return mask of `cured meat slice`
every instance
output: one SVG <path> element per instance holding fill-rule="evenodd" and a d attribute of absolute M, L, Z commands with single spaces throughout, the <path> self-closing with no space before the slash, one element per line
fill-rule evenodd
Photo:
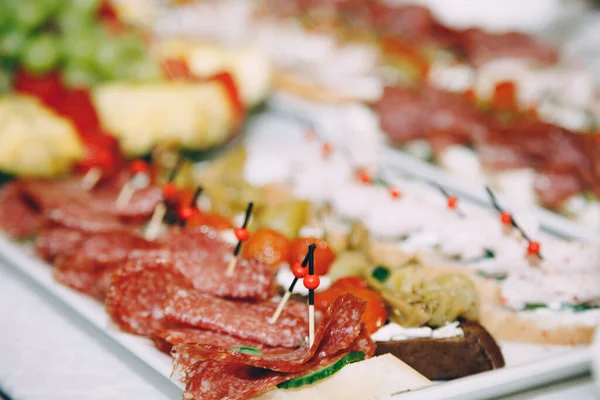
<path fill-rule="evenodd" d="M 85 191 L 81 186 L 79 178 L 71 178 L 56 182 L 52 181 L 32 180 L 24 182 L 22 188 L 25 194 L 41 209 L 47 212 L 56 209 L 69 208 L 73 206 L 79 208 L 83 204 L 88 213 L 116 220 L 134 220 L 145 219 L 151 215 L 155 207 L 162 199 L 162 194 L 160 188 L 153 186 L 137 191 L 124 208 L 118 208 L 115 201 L 123 184 L 126 180 L 123 174 L 113 181 L 104 183 L 99 189 L 91 191 Z M 86 216 L 82 213 L 81 218 Z"/>
<path fill-rule="evenodd" d="M 19 239 L 24 238 L 28 238 L 36 234 L 40 228 L 41 220 L 39 213 L 32 205 L 27 203 L 21 194 L 21 190 L 19 184 L 14 181 L 3 186 L 0 190 L 0 227 L 11 236 Z"/>
<path fill-rule="evenodd" d="M 71 229 L 76 229 L 85 232 L 91 233 L 112 232 L 122 230 L 130 230 L 131 228 L 120 221 L 117 217 L 98 212 L 90 207 L 90 205 L 82 201 L 82 199 L 71 199 L 53 208 L 45 209 L 44 213 L 48 221 L 51 226 L 60 226 Z"/>
<path fill-rule="evenodd" d="M 216 296 L 235 299 L 246 299 L 265 300 L 271 296 L 274 285 L 275 273 L 260 262 L 253 260 L 239 260 L 236 268 L 235 275 L 231 277 L 225 275 L 226 268 L 233 251 L 232 247 L 217 238 L 216 232 L 212 231 L 205 233 L 197 231 L 194 232 L 184 232 L 172 234 L 165 241 L 165 245 L 155 251 L 132 251 L 129 257 L 133 260 L 152 260 L 157 258 L 168 259 L 182 274 L 188 278 L 196 289 Z"/>
<path fill-rule="evenodd" d="M 558 53 L 555 47 L 543 43 L 526 34 L 514 32 L 499 34 L 487 33 L 483 30 L 474 28 L 475 29 L 469 29 L 459 34 L 458 50 L 468 59 L 470 63 L 477 66 L 494 59 L 501 58 L 513 58 L 524 59 L 540 63 L 555 63 L 558 59 Z"/>
<path fill-rule="evenodd" d="M 106 298 L 106 310 L 116 324 L 124 331 L 140 335 L 148 336 L 154 332 L 165 328 L 165 314 L 163 305 L 170 291 L 184 290 L 191 288 L 188 282 L 171 264 L 157 262 L 153 264 L 145 263 L 129 263 L 114 272 L 112 276 L 110 289 Z"/>
<path fill-rule="evenodd" d="M 245 364 L 281 372 L 296 372 L 306 370 L 305 364 L 313 358 L 329 357 L 349 347 L 357 338 L 361 332 L 362 319 L 367 303 L 352 294 L 347 294 L 340 297 L 333 302 L 318 329 L 315 335 L 315 340 L 311 348 L 306 341 L 299 349 L 289 353 L 269 355 L 254 355 L 203 344 L 178 346 L 173 350 L 177 354 L 188 354 L 193 353 L 195 357 L 208 359 L 215 358 L 223 362 L 238 364 Z"/>
<path fill-rule="evenodd" d="M 461 94 L 446 92 L 429 87 L 414 88 L 394 87 L 386 87 L 382 96 L 375 106 L 377 112 L 380 118 L 382 128 L 394 143 L 403 144 L 416 139 L 426 139 L 446 133 L 452 136 L 451 144 L 465 144 L 482 142 L 490 134 L 491 122 L 486 120 Z"/>
<path fill-rule="evenodd" d="M 84 237 L 83 233 L 77 230 L 57 227 L 57 228 L 43 229 L 40 234 L 36 239 L 35 244 L 36 253 L 45 260 L 52 263 L 58 255 L 72 251 L 77 247 Z"/>
<path fill-rule="evenodd" d="M 217 298 L 211 295 L 193 290 L 179 290 L 169 296 L 165 304 L 165 312 L 170 321 L 182 324 L 225 333 L 244 339 L 251 340 L 274 347 L 286 347 L 291 348 L 298 347 L 304 340 L 307 333 L 307 326 L 302 319 L 284 310 L 276 324 L 271 324 L 267 321 L 273 314 L 277 304 L 269 302 L 256 304 L 247 302 L 238 302 Z"/>
<path fill-rule="evenodd" d="M 571 196 L 581 192 L 583 188 L 583 186 L 575 174 L 569 173 L 564 173 L 548 171 L 536 174 L 534 182 L 534 189 L 541 204 L 545 207 L 552 209 L 557 209 L 561 206 L 563 202 Z"/>

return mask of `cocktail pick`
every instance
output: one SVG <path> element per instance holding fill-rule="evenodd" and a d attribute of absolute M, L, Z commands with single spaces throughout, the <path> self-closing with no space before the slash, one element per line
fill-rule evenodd
<path fill-rule="evenodd" d="M 249 221 L 253 207 L 253 203 L 250 202 L 247 208 L 244 221 L 242 227 L 234 230 L 235 235 L 238 240 L 238 243 L 234 250 L 232 259 L 230 261 L 226 271 L 226 276 L 233 276 L 235 268 L 236 267 L 239 255 L 243 242 L 247 240 L 249 236 L 249 233 L 247 229 L 247 225 Z"/>
<path fill-rule="evenodd" d="M 307 253 L 302 263 L 295 263 L 292 269 L 294 275 L 294 279 L 282 297 L 273 315 L 269 320 L 269 324 L 274 324 L 278 319 L 281 314 L 291 295 L 298 280 L 304 278 L 308 273 L 306 266 L 308 265 L 309 259 L 316 249 L 316 245 L 314 243 L 309 245 Z"/>

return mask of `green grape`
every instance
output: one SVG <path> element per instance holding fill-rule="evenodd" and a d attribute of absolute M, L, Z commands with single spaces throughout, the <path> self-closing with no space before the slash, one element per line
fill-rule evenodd
<path fill-rule="evenodd" d="M 71 0 L 70 4 L 72 8 L 83 14 L 84 13 L 88 15 L 95 15 L 99 11 L 101 4 L 101 0 Z"/>
<path fill-rule="evenodd" d="M 30 72 L 36 75 L 42 75 L 49 72 L 58 64 L 60 57 L 59 46 L 56 39 L 49 34 L 43 34 L 30 40 L 26 45 L 21 55 L 21 61 L 26 69 Z"/>
<path fill-rule="evenodd" d="M 98 46 L 98 41 L 95 34 L 92 32 L 81 32 L 80 34 L 74 35 L 64 35 L 61 40 L 63 54 L 64 54 L 68 62 L 84 67 L 93 67 L 96 59 L 96 53 Z"/>
<path fill-rule="evenodd" d="M 12 76 L 11 72 L 5 69 L 0 69 L 0 94 L 10 92 L 12 85 Z"/>
<path fill-rule="evenodd" d="M 145 82 L 157 80 L 159 79 L 161 75 L 159 67 L 155 63 L 150 60 L 145 59 L 135 60 L 124 65 L 120 68 L 119 78 L 134 81 Z"/>
<path fill-rule="evenodd" d="M 75 34 L 81 31 L 88 29 L 97 23 L 91 15 L 83 15 L 70 7 L 66 7 L 59 12 L 56 17 L 56 22 L 61 31 L 66 34 Z"/>
<path fill-rule="evenodd" d="M 8 28 L 13 18 L 10 8 L 8 6 L 5 1 L 1 0 L 0 1 L 0 31 L 3 31 Z"/>
<path fill-rule="evenodd" d="M 95 75 L 93 71 L 77 65 L 72 64 L 68 64 L 61 70 L 61 76 L 63 83 L 69 87 L 74 88 L 89 87 L 93 85 L 97 80 Z"/>
<path fill-rule="evenodd" d="M 27 40 L 27 35 L 24 31 L 20 30 L 12 29 L 0 35 L 0 58 L 14 59 L 19 56 Z"/>
<path fill-rule="evenodd" d="M 35 0 L 17 0 L 12 6 L 12 12 L 14 16 L 15 23 L 27 30 L 32 30 L 44 24 L 48 19 L 52 11 L 44 1 L 39 3 Z"/>
<path fill-rule="evenodd" d="M 139 34 L 135 32 L 128 32 L 119 36 L 119 41 L 122 47 L 123 55 L 129 59 L 133 60 L 140 58 L 145 55 L 146 51 L 146 46 Z"/>
<path fill-rule="evenodd" d="M 103 40 L 99 43 L 96 55 L 96 67 L 98 72 L 103 76 L 110 79 L 114 78 L 118 76 L 118 71 L 125 57 L 124 56 L 123 48 L 117 40 L 108 38 L 110 39 Z"/>

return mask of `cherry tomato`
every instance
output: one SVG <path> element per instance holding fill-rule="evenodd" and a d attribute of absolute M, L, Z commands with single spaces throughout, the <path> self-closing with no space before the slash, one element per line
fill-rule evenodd
<path fill-rule="evenodd" d="M 18 69 L 15 75 L 14 88 L 17 92 L 31 95 L 36 97 L 48 105 L 53 106 L 64 96 L 65 90 L 58 73 L 54 72 L 41 77 L 37 77 L 29 74 L 23 69 Z"/>
<path fill-rule="evenodd" d="M 497 83 L 495 89 L 493 96 L 493 105 L 496 110 L 503 111 L 513 111 L 517 109 L 516 88 L 514 82 L 508 81 Z"/>
<path fill-rule="evenodd" d="M 244 258 L 253 258 L 264 263 L 270 267 L 277 267 L 281 262 L 285 262 L 287 260 L 289 245 L 288 239 L 280 233 L 271 229 L 260 229 L 252 234 L 242 247 L 242 254 Z"/>
<path fill-rule="evenodd" d="M 217 231 L 223 231 L 232 229 L 232 225 L 229 220 L 219 214 L 207 212 L 197 212 L 187 223 L 186 227 L 190 227 L 191 228 L 205 226 L 215 229 Z"/>
<path fill-rule="evenodd" d="M 369 334 L 376 332 L 381 327 L 384 325 L 387 318 L 387 310 L 379 293 L 370 289 L 362 289 L 351 291 L 351 292 L 367 302 L 366 310 L 363 316 L 363 321 Z"/>
<path fill-rule="evenodd" d="M 345 289 L 346 290 L 351 291 L 355 289 L 367 289 L 368 285 L 366 280 L 362 278 L 353 276 L 341 278 L 334 282 L 331 286 L 333 288 Z"/>
<path fill-rule="evenodd" d="M 330 287 L 329 289 L 323 291 L 315 292 L 315 309 L 326 312 L 332 302 L 340 296 L 349 291 L 343 289 Z"/>
<path fill-rule="evenodd" d="M 307 254 L 309 245 L 314 243 L 317 246 L 314 254 L 315 268 L 315 275 L 326 275 L 332 263 L 335 259 L 335 255 L 326 241 L 321 239 L 307 237 L 309 238 L 299 238 L 292 241 L 291 240 L 288 261 L 290 265 L 292 265 L 297 262 L 302 262 Z"/>
<path fill-rule="evenodd" d="M 315 293 L 315 308 L 325 312 L 333 301 L 340 296 L 346 293 L 351 293 L 367 302 L 365 311 L 363 318 L 367 331 L 371 334 L 377 331 L 385 322 L 387 318 L 387 311 L 380 294 L 373 290 L 366 288 L 359 288 L 335 287 L 335 284 L 327 290 Z M 358 281 L 348 280 L 339 284 L 341 286 L 352 282 L 356 283 L 362 279 L 359 278 L 350 278 L 353 279 L 358 279 Z"/>

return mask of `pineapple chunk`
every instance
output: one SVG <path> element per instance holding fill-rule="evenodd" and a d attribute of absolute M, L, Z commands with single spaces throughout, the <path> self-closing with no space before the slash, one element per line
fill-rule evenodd
<path fill-rule="evenodd" d="M 12 95 L 0 97 L 0 169 L 4 172 L 19 176 L 52 178 L 69 171 L 75 162 L 81 159 L 84 154 L 84 147 L 78 136 L 74 126 L 66 119 L 59 116 L 47 108 L 39 101 L 32 97 L 20 95 Z"/>
<path fill-rule="evenodd" d="M 234 113 L 228 99 L 226 89 L 218 82 L 189 83 L 185 82 L 161 82 L 143 84 L 117 83 L 101 85 L 95 88 L 92 96 L 103 127 L 114 134 L 117 138 L 124 153 L 129 157 L 147 153 L 156 145 L 175 146 L 196 150 L 203 150 L 222 143 L 228 139 L 236 123 Z"/>
<path fill-rule="evenodd" d="M 192 73 L 200 77 L 208 77 L 224 71 L 231 73 L 237 85 L 241 99 L 246 107 L 251 108 L 265 100 L 271 88 L 272 82 L 272 66 L 267 55 L 259 50 L 246 48 L 232 49 L 227 49 L 214 45 L 197 43 L 179 40 L 168 40 L 166 41 L 157 41 L 153 46 L 153 53 L 159 60 L 171 58 L 182 58 L 187 61 Z"/>

